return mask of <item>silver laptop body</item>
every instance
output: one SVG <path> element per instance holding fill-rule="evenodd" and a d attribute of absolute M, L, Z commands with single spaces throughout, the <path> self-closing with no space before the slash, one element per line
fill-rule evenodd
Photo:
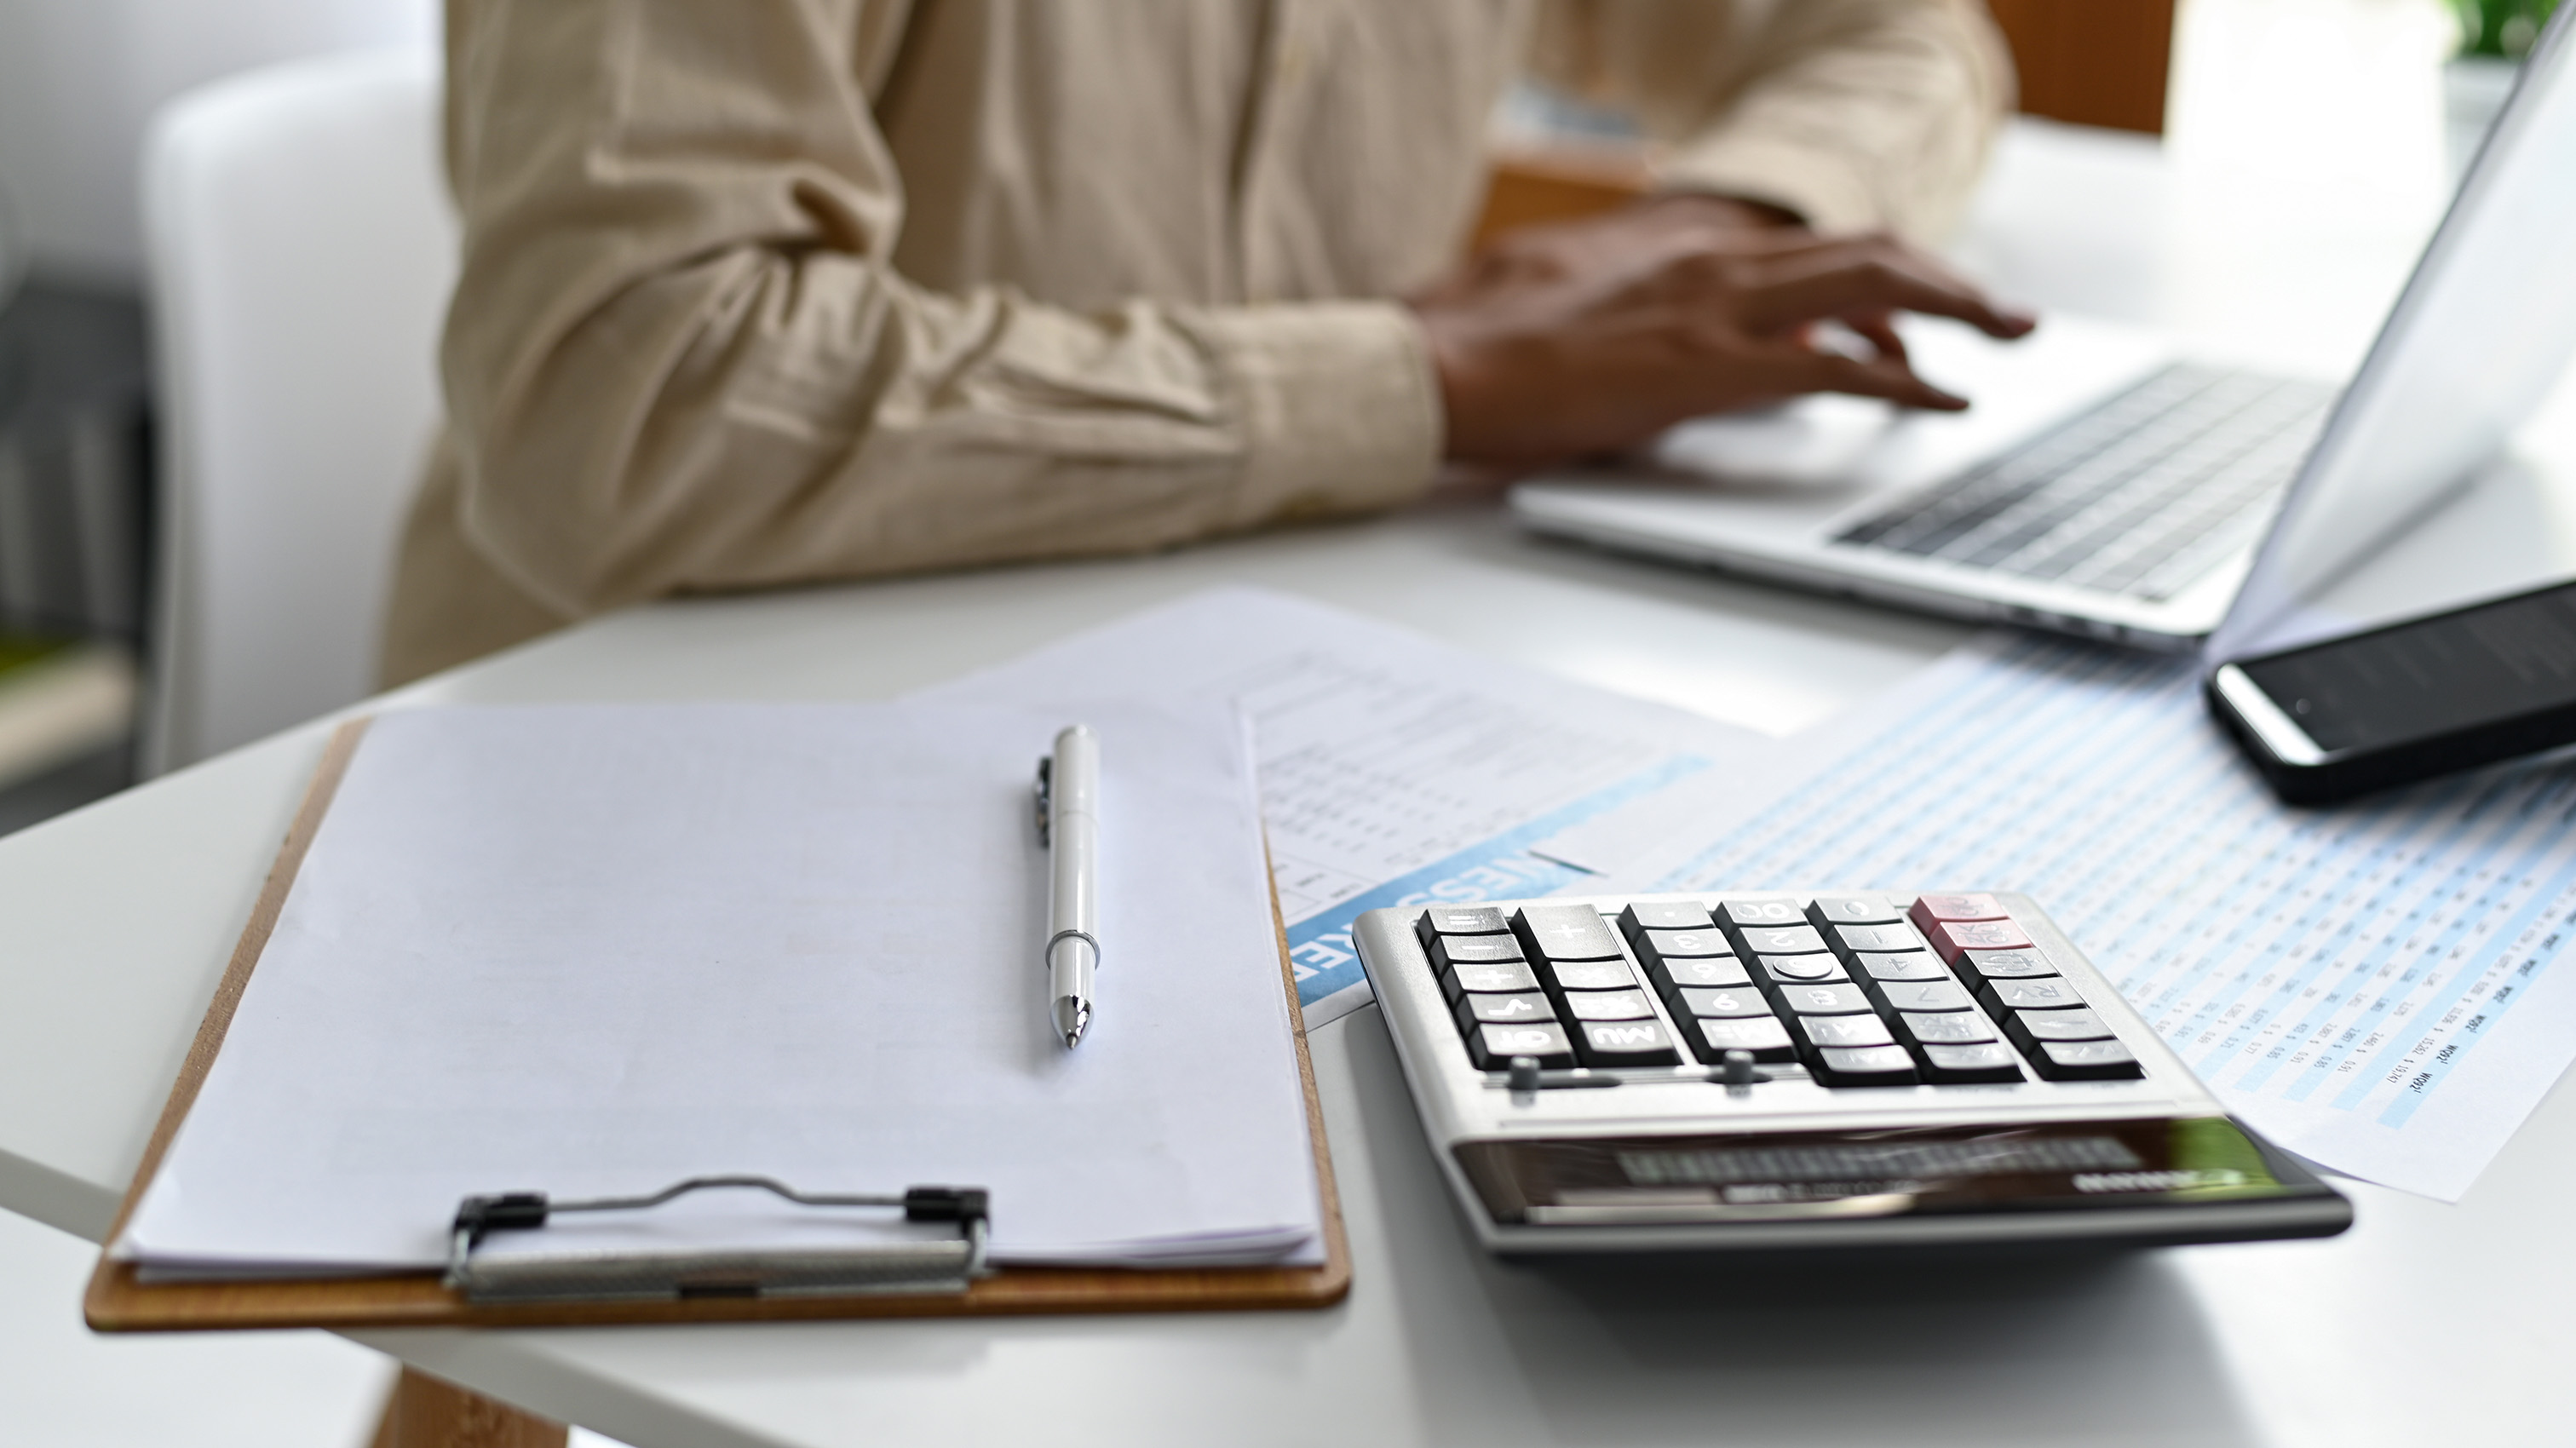
<path fill-rule="evenodd" d="M 1908 346 L 1924 374 L 1977 400 L 1967 414 L 1902 413 L 1870 400 L 1830 397 L 1683 424 L 1617 467 L 1555 471 L 1514 488 L 1510 506 L 1524 525 L 1550 534 L 1953 616 L 2037 625 L 2164 651 L 2231 650 L 2268 637 L 2321 590 L 2479 474 L 2562 372 L 2576 337 L 2576 84 L 2568 78 L 2574 6 L 2535 45 L 2518 86 L 2358 372 L 2347 386 L 2207 365 L 2147 330 L 2058 314 L 2020 344 L 1997 343 L 1949 322 L 1910 321 Z"/>

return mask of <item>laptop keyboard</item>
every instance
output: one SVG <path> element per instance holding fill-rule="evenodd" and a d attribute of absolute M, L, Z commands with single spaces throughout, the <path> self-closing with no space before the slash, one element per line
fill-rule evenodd
<path fill-rule="evenodd" d="M 2168 599 L 2255 538 L 2314 441 L 2337 391 L 2330 386 L 2191 364 L 2176 364 L 2021 447 L 1911 497 L 1838 535 L 1839 541 L 2152 601 Z"/>

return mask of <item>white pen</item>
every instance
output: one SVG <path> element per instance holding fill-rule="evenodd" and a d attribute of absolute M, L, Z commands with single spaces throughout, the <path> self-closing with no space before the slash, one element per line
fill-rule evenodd
<path fill-rule="evenodd" d="M 1093 1014 L 1093 978 L 1100 954 L 1097 929 L 1099 760 L 1097 736 L 1089 727 L 1075 723 L 1056 735 L 1052 757 L 1039 763 L 1039 819 L 1041 838 L 1051 853 L 1049 928 L 1044 957 L 1048 972 L 1052 1025 L 1069 1049 L 1079 1042 Z"/>

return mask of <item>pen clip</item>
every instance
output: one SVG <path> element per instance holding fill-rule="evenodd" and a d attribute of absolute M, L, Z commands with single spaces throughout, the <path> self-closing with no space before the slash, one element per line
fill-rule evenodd
<path fill-rule="evenodd" d="M 1035 821 L 1037 837 L 1042 847 L 1051 847 L 1051 777 L 1052 755 L 1046 755 L 1038 760 L 1035 787 Z"/>

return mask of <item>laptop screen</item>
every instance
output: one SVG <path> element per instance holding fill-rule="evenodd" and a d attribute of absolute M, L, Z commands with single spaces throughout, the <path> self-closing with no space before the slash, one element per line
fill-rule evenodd
<path fill-rule="evenodd" d="M 2323 621 L 2301 615 L 2304 604 L 2485 466 L 2559 378 L 2576 346 L 2576 80 L 2569 76 L 2576 5 L 2561 7 L 2526 61 L 2519 82 L 2398 302 L 2296 481 L 2233 607 L 2204 654 L 2213 663 L 2331 631 Z"/>

